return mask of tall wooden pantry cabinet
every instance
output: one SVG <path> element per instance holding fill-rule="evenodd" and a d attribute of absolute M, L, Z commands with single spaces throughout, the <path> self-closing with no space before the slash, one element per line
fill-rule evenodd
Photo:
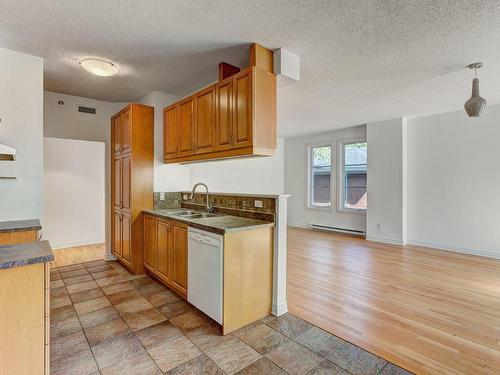
<path fill-rule="evenodd" d="M 111 187 L 112 252 L 129 271 L 135 274 L 143 273 L 142 255 L 143 251 L 142 209 L 153 209 L 153 168 L 154 146 L 154 107 L 137 104 L 130 104 L 111 118 L 111 151 L 112 155 L 111 172 Z"/>

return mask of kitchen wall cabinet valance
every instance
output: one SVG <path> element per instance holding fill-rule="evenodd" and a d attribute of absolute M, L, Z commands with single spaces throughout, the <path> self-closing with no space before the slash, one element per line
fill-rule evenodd
<path fill-rule="evenodd" d="M 138 104 L 131 104 L 112 117 L 111 122 L 112 157 L 111 168 L 112 204 L 111 208 L 112 232 L 112 251 L 119 261 L 133 273 L 143 273 L 142 236 L 142 209 L 153 207 L 153 146 L 154 111 L 152 107 Z"/>
<path fill-rule="evenodd" d="M 164 109 L 164 163 L 192 162 L 202 160 L 248 156 L 268 156 L 273 154 L 276 146 L 276 77 L 273 73 L 255 66 L 250 66 L 236 74 L 201 90 L 190 96 Z"/>

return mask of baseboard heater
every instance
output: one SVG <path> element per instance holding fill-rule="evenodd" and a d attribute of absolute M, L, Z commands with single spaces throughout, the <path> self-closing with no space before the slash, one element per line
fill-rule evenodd
<path fill-rule="evenodd" d="M 327 231 L 344 234 L 353 235 L 351 236 L 365 237 L 366 233 L 364 231 L 354 230 L 336 227 L 321 225 L 316 224 L 312 224 L 310 225 L 312 229 L 317 229 Z"/>

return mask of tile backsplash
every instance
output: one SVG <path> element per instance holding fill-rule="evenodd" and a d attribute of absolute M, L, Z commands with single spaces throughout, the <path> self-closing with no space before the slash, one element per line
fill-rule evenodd
<path fill-rule="evenodd" d="M 157 192 L 153 192 L 154 204 L 154 209 L 170 209 L 181 208 L 182 195 L 181 192 L 167 192 L 163 193 Z M 160 200 L 160 195 L 165 194 L 164 200 Z"/>
<path fill-rule="evenodd" d="M 268 196 L 261 196 L 221 194 L 209 194 L 209 204 L 213 207 L 215 212 L 223 213 L 229 215 L 249 218 L 273 222 L 275 221 L 276 207 L 276 199 Z M 202 193 L 196 193 L 193 200 L 187 199 L 189 192 L 165 192 L 167 193 L 154 192 L 154 209 L 161 209 L 184 208 L 201 210 L 205 208 L 206 202 L 206 195 Z M 165 194 L 165 199 L 160 201 L 160 194 Z"/>

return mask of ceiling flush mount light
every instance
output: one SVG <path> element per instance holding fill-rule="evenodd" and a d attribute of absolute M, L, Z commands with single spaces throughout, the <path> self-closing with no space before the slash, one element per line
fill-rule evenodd
<path fill-rule="evenodd" d="M 467 66 L 470 70 L 474 69 L 475 78 L 473 79 L 472 88 L 472 96 L 464 105 L 465 110 L 470 118 L 479 118 L 482 112 L 486 106 L 487 102 L 485 99 L 479 96 L 479 80 L 477 77 L 477 69 L 482 68 L 483 64 L 479 62 L 478 63 L 474 63 Z"/>
<path fill-rule="evenodd" d="M 110 61 L 94 58 L 88 58 L 80 61 L 79 63 L 84 69 L 93 74 L 99 76 L 107 77 L 108 76 L 112 76 L 118 73 L 119 69 L 115 64 Z"/>

